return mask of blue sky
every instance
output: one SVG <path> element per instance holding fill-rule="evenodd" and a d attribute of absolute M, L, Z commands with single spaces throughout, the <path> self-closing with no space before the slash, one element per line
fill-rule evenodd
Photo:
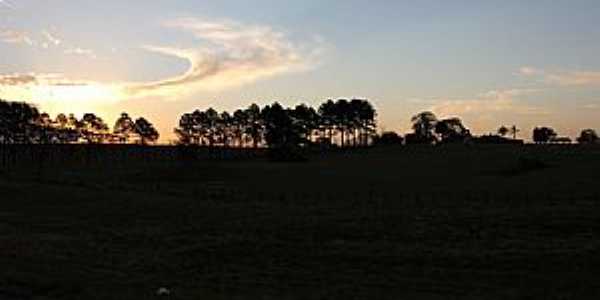
<path fill-rule="evenodd" d="M 0 98 L 20 97 L 39 104 L 41 110 L 73 112 L 96 111 L 110 120 L 123 110 L 150 117 L 168 137 L 181 113 L 211 105 L 221 109 L 233 109 L 254 102 L 264 103 L 277 100 L 290 105 L 300 102 L 315 104 L 327 98 L 360 97 L 371 99 L 379 109 L 381 127 L 406 132 L 410 115 L 429 108 L 441 116 L 458 115 L 477 133 L 487 133 L 504 124 L 516 124 L 527 130 L 536 125 L 554 126 L 563 134 L 574 135 L 585 126 L 600 129 L 600 58 L 600 1 L 410 1 L 250 1 L 63 1 L 3 0 L 0 4 L 0 85 Z M 35 81 L 23 81 L 22 76 L 37 77 Z M 192 71 L 189 64 L 199 66 Z"/>

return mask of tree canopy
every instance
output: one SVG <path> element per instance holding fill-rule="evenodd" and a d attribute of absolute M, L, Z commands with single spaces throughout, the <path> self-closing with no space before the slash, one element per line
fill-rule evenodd
<path fill-rule="evenodd" d="M 336 101 L 330 100 L 323 103 L 316 109 L 305 104 L 301 104 L 291 108 L 284 107 L 277 102 L 261 107 L 254 103 L 245 109 L 238 109 L 232 113 L 226 112 L 218 112 L 211 107 L 204 111 L 198 110 L 180 116 L 179 125 L 174 131 L 180 144 L 228 147 L 267 147 L 271 148 L 295 146 L 305 147 L 326 141 L 329 145 L 337 144 L 341 147 L 352 147 L 367 146 L 372 142 L 376 127 L 376 111 L 368 100 L 354 99 L 349 101 L 344 98 Z"/>
<path fill-rule="evenodd" d="M 60 144 L 85 142 L 86 143 L 111 143 L 115 142 L 128 143 L 134 138 L 136 142 L 142 143 L 155 142 L 159 136 L 158 132 L 147 119 L 141 118 L 133 122 L 127 113 L 123 113 L 117 121 L 112 131 L 102 118 L 93 113 L 85 113 L 80 120 L 73 114 L 67 115 L 63 113 L 58 114 L 54 120 L 48 113 L 40 113 L 35 106 L 21 102 L 11 102 L 0 100 L 0 142 L 12 144 L 42 144 L 55 143 Z"/>
<path fill-rule="evenodd" d="M 557 134 L 554 129 L 553 129 L 549 127 L 536 127 L 533 131 L 533 141 L 538 144 L 547 143 L 557 136 Z"/>

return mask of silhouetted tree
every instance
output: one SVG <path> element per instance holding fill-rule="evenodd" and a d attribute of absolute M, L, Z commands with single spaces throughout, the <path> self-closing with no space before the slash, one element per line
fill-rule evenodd
<path fill-rule="evenodd" d="M 303 143 L 308 145 L 312 143 L 314 131 L 318 129 L 319 121 L 319 117 L 317 113 L 313 108 L 308 106 L 304 104 L 302 104 L 295 107 L 290 113 L 295 125 L 299 127 L 302 133 L 302 139 Z"/>
<path fill-rule="evenodd" d="M 600 143 L 600 139 L 597 134 L 595 130 L 591 129 L 586 129 L 581 132 L 579 137 L 577 139 L 578 143 L 583 144 L 596 144 Z"/>
<path fill-rule="evenodd" d="M 148 121 L 144 117 L 136 119 L 134 124 L 135 132 L 140 138 L 140 143 L 147 146 L 148 142 L 153 143 L 157 141 L 160 135 L 153 125 Z"/>
<path fill-rule="evenodd" d="M 265 106 L 261 112 L 265 125 L 266 132 L 265 136 L 267 144 L 272 148 L 283 148 L 292 147 L 298 145 L 301 139 L 301 135 L 302 131 L 301 127 L 294 123 L 288 111 L 283 108 L 277 101 L 275 104 Z"/>
<path fill-rule="evenodd" d="M 320 116 L 320 127 L 322 132 L 324 133 L 323 136 L 326 136 L 329 140 L 329 144 L 333 144 L 333 140 L 334 130 L 336 129 L 337 119 L 336 108 L 336 104 L 333 100 L 329 100 L 320 105 L 318 112 Z"/>
<path fill-rule="evenodd" d="M 298 160 L 303 158 L 299 151 L 300 145 L 302 141 L 303 128 L 294 121 L 289 110 L 284 109 L 277 101 L 275 104 L 265 106 L 261 112 L 262 117 L 265 125 L 265 140 L 270 149 L 271 158 L 278 160 Z"/>
<path fill-rule="evenodd" d="M 235 143 L 237 143 L 238 147 L 244 147 L 245 143 L 245 131 L 248 124 L 248 118 L 245 111 L 241 109 L 237 109 L 233 114 L 232 119 L 232 130 L 231 130 Z"/>
<path fill-rule="evenodd" d="M 351 130 L 352 126 L 352 108 L 348 100 L 344 99 L 339 99 L 335 104 L 335 114 L 336 126 L 338 130 L 341 137 L 341 146 L 342 148 L 346 146 L 346 137 L 347 133 Z"/>
<path fill-rule="evenodd" d="M 247 118 L 245 133 L 251 140 L 253 148 L 257 148 L 263 141 L 264 133 L 264 121 L 262 118 L 261 111 L 260 107 L 256 104 L 252 104 L 245 110 L 245 114 Z"/>
<path fill-rule="evenodd" d="M 186 113 L 181 116 L 179 122 L 179 126 L 173 130 L 176 135 L 177 135 L 179 143 L 185 145 L 194 144 L 193 137 L 193 118 L 192 114 Z"/>
<path fill-rule="evenodd" d="M 376 124 L 375 120 L 376 116 L 376 112 L 374 108 L 368 100 L 352 99 L 350 103 L 352 113 L 353 123 L 354 123 L 353 127 L 354 133 L 353 132 L 354 143 L 356 147 L 356 136 L 358 133 L 358 143 L 362 146 L 367 146 L 370 140 L 375 133 Z"/>
<path fill-rule="evenodd" d="M 109 129 L 107 124 L 99 117 L 92 113 L 85 113 L 80 123 L 80 127 L 79 127 L 82 137 L 89 143 L 103 143 L 108 133 Z"/>
<path fill-rule="evenodd" d="M 435 131 L 441 138 L 442 142 L 448 143 L 463 142 L 468 138 L 471 137 L 470 131 L 464 126 L 459 118 L 451 118 L 438 121 L 435 126 Z"/>
<path fill-rule="evenodd" d="M 321 105 L 318 112 L 313 108 L 303 104 L 297 106 L 292 109 L 283 107 L 277 103 L 267 106 L 262 109 L 254 103 L 245 110 L 239 109 L 232 114 L 225 112 L 218 112 L 211 108 L 204 111 L 197 110 L 190 114 L 185 114 L 181 116 L 178 127 L 173 130 L 177 135 L 181 144 L 196 144 L 227 147 L 233 145 L 243 147 L 250 144 L 256 148 L 266 142 L 268 147 L 277 147 L 280 143 L 279 138 L 283 138 L 285 146 L 294 143 L 298 146 L 307 146 L 312 144 L 315 136 L 326 136 L 331 142 L 334 135 L 340 135 L 340 141 L 343 146 L 349 145 L 348 139 L 353 138 L 353 145 L 367 145 L 375 131 L 375 109 L 368 101 L 355 99 L 351 101 L 342 99 L 335 102 L 329 100 Z"/>
<path fill-rule="evenodd" d="M 438 120 L 434 113 L 430 112 L 421 112 L 411 118 L 412 126 L 414 133 L 411 135 L 407 135 L 406 139 L 407 143 L 415 143 L 430 144 L 435 143 L 436 139 L 433 132 L 436 126 Z"/>
<path fill-rule="evenodd" d="M 543 143 L 547 143 L 557 136 L 556 132 L 551 128 L 547 127 L 535 127 L 533 131 L 533 140 L 534 142 L 539 144 Z"/>
<path fill-rule="evenodd" d="M 497 133 L 502 137 L 504 137 L 509 134 L 510 130 L 510 129 L 505 126 L 502 126 L 498 129 Z"/>
<path fill-rule="evenodd" d="M 55 129 L 57 142 L 62 144 L 73 143 L 77 142 L 81 136 L 77 130 L 77 123 L 79 123 L 76 118 L 72 115 L 69 117 L 62 113 L 59 113 L 56 117 L 53 123 Z M 74 124 L 70 124 L 71 121 Z"/>
<path fill-rule="evenodd" d="M 135 124 L 131 117 L 126 113 L 124 111 L 115 123 L 113 130 L 113 134 L 118 138 L 120 143 L 127 143 L 129 140 L 131 135 L 135 133 Z"/>
<path fill-rule="evenodd" d="M 36 107 L 23 102 L 8 102 L 0 99 L 0 134 L 5 142 L 12 143 L 30 143 L 34 142 L 33 138 L 33 134 L 36 130 L 37 125 L 36 123 L 40 115 Z"/>
<path fill-rule="evenodd" d="M 44 112 L 39 114 L 35 122 L 35 129 L 31 133 L 31 137 L 33 142 L 42 144 L 46 144 L 54 142 L 54 138 L 56 132 L 54 128 L 54 123 L 49 114 Z"/>

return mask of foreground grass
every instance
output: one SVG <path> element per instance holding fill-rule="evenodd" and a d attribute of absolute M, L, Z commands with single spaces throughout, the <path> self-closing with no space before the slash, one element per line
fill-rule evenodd
<path fill-rule="evenodd" d="M 20 169 L 4 174 L 0 182 L 0 299 L 154 299 L 159 286 L 172 289 L 172 299 L 307 299 L 352 298 L 497 299 L 567 299 L 594 298 L 600 293 L 600 285 L 596 281 L 600 268 L 600 201 L 597 183 L 600 150 L 592 148 L 533 148 L 495 147 L 487 148 L 409 148 L 375 149 L 349 154 L 314 158 L 307 164 L 276 164 L 258 161 L 230 163 L 199 162 L 194 164 L 169 164 L 149 161 L 142 164 L 54 167 L 32 172 Z"/>

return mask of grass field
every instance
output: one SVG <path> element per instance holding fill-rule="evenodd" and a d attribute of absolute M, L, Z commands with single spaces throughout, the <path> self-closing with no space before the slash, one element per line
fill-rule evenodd
<path fill-rule="evenodd" d="M 600 298 L 600 148 L 576 146 L 538 146 L 416 147 L 360 149 L 354 152 L 312 156 L 307 163 L 271 163 L 263 159 L 227 161 L 161 159 L 161 155 L 137 155 L 139 149 L 123 157 L 123 149 L 104 150 L 103 154 L 79 161 L 68 151 L 50 153 L 58 159 L 39 164 L 20 151 L 18 159 L 8 161 L 0 176 L 0 299 L 157 299 L 156 290 L 164 286 L 172 292 L 169 299 L 589 299 Z"/>

